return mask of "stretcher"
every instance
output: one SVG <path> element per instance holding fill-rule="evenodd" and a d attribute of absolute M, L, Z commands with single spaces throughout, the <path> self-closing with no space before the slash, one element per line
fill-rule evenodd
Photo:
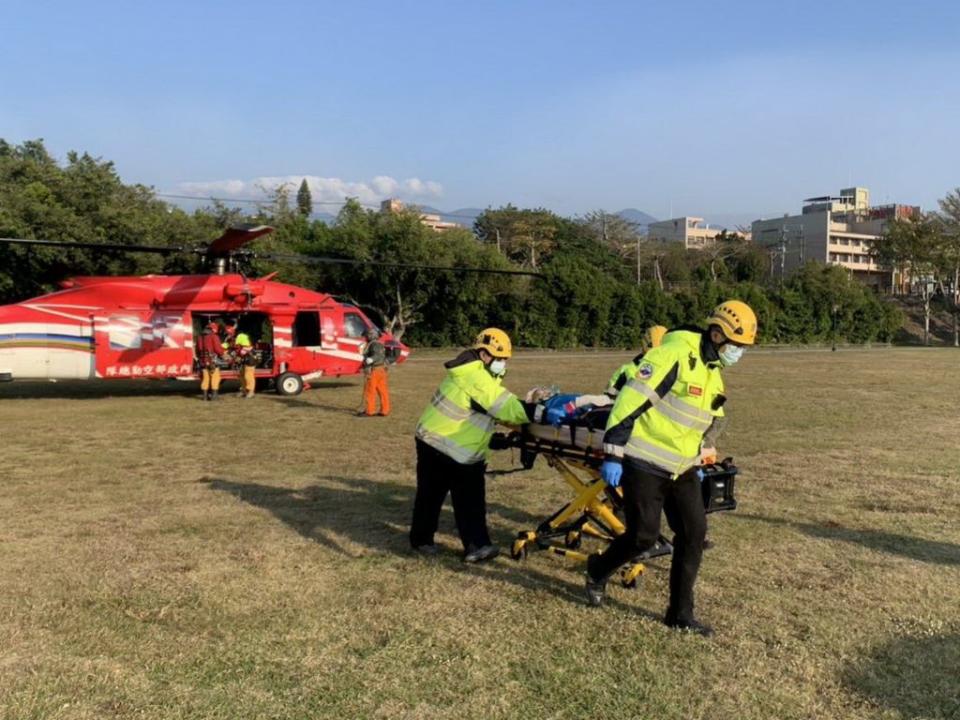
<path fill-rule="evenodd" d="M 533 530 L 519 531 L 511 547 L 511 557 L 518 561 L 526 558 L 529 552 L 541 550 L 585 564 L 589 553 L 582 546 L 585 537 L 602 547 L 624 532 L 622 490 L 608 487 L 599 475 L 603 459 L 602 442 L 609 408 L 598 408 L 557 426 L 533 423 L 508 434 L 497 433 L 491 449 L 519 449 L 521 466 L 529 471 L 539 456 L 562 477 L 573 494 L 572 499 L 543 521 Z M 737 470 L 730 457 L 721 462 L 702 466 L 702 487 L 706 513 L 735 510 L 737 503 L 734 493 Z M 672 553 L 672 544 L 661 535 L 656 544 L 633 562 L 620 568 L 618 577 L 623 587 L 634 588 L 645 571 L 644 561 Z"/>

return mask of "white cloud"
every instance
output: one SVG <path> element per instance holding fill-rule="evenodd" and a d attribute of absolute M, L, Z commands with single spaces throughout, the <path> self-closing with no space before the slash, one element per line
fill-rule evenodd
<path fill-rule="evenodd" d="M 378 176 L 374 178 L 373 177 L 372 186 L 375 191 L 384 195 L 391 195 L 396 193 L 399 187 L 399 183 L 394 178 L 387 176 Z"/>
<path fill-rule="evenodd" d="M 342 203 L 347 196 L 357 198 L 361 203 L 374 205 L 389 197 L 398 197 L 411 202 L 437 198 L 443 195 L 443 186 L 438 182 L 416 178 L 400 180 L 384 175 L 376 176 L 370 181 L 352 181 L 308 175 L 289 175 L 285 176 L 264 176 L 246 180 L 231 179 L 202 182 L 185 182 L 177 184 L 176 193 L 202 198 L 219 197 L 227 199 L 258 200 L 263 199 L 279 186 L 288 184 L 293 194 L 305 178 L 310 188 L 314 203 Z"/>

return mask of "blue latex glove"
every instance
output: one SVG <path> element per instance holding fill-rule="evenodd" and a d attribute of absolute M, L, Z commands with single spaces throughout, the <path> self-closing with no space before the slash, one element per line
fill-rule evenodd
<path fill-rule="evenodd" d="M 619 487 L 623 471 L 622 464 L 608 460 L 601 465 L 601 477 L 608 486 L 613 487 Z"/>
<path fill-rule="evenodd" d="M 566 413 L 563 407 L 551 407 L 547 409 L 546 417 L 548 423 L 555 426 L 559 426 L 566 417 Z"/>

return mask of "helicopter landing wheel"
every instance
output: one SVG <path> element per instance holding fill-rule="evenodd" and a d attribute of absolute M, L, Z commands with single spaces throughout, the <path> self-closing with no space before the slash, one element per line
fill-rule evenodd
<path fill-rule="evenodd" d="M 276 389 L 278 394 L 284 396 L 292 396 L 300 394 L 303 390 L 304 384 L 302 377 L 296 373 L 286 372 L 280 375 L 276 381 Z"/>

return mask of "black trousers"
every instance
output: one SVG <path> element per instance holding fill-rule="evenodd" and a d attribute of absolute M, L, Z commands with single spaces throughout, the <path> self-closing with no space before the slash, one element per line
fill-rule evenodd
<path fill-rule="evenodd" d="M 706 528 L 706 518 L 700 480 L 695 467 L 673 480 L 653 473 L 627 460 L 621 482 L 624 500 L 625 532 L 613 540 L 606 551 L 589 559 L 588 572 L 595 581 L 607 578 L 622 565 L 633 561 L 642 553 L 654 545 L 660 533 L 661 510 L 665 513 L 669 526 L 675 533 L 670 578 L 670 598 L 666 619 L 677 620 L 692 620 L 694 605 L 693 589 L 701 562 Z"/>
<path fill-rule="evenodd" d="M 417 487 L 410 533 L 410 542 L 413 547 L 432 544 L 437 530 L 440 512 L 448 492 L 451 496 L 457 529 L 465 550 L 475 549 L 491 543 L 486 521 L 485 486 L 485 462 L 462 465 L 417 438 Z"/>

